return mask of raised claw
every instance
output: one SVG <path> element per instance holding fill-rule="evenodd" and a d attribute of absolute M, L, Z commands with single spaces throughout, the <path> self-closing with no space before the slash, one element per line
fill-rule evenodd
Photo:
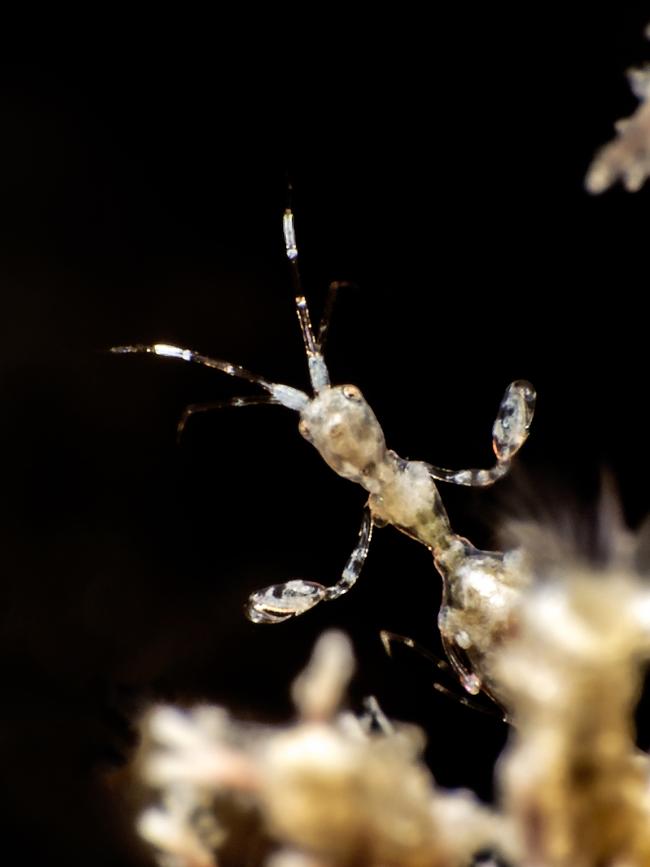
<path fill-rule="evenodd" d="M 299 579 L 295 579 L 284 583 L 271 585 L 250 595 L 246 609 L 246 615 L 253 623 L 275 624 L 302 614 L 309 610 L 324 599 L 327 593 L 327 588 L 318 583 Z"/>
<path fill-rule="evenodd" d="M 535 408 L 536 394 L 534 387 L 528 382 L 524 380 L 518 380 L 509 385 L 501 402 L 493 428 L 493 445 L 494 451 L 499 461 L 508 461 L 515 455 L 527 439 Z"/>

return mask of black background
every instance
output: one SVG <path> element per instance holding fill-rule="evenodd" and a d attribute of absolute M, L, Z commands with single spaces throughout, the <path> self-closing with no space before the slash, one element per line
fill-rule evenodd
<path fill-rule="evenodd" d="M 630 524 L 638 524 L 647 511 L 647 289 L 650 192 L 612 191 L 597 199 L 583 192 L 583 177 L 596 148 L 612 136 L 612 123 L 636 108 L 623 71 L 650 58 L 643 34 L 649 10 L 627 3 L 569 11 L 561 4 L 514 11 L 493 8 L 372 11 L 354 21 L 329 6 L 301 22 L 284 9 L 262 21 L 252 9 L 247 23 L 157 16 L 144 26 L 128 20 L 70 21 L 71 50 L 53 38 L 47 58 L 35 45 L 4 65 L 0 91 L 0 329 L 0 456 L 0 795 L 6 847 L 22 846 L 22 864 L 148 864 L 130 837 L 129 785 L 118 765 L 130 752 L 127 720 L 150 700 L 220 701 L 247 718 L 282 721 L 291 715 L 287 688 L 321 630 L 335 624 L 352 636 L 360 662 L 350 704 L 373 692 L 390 716 L 417 721 L 428 731 L 430 764 L 439 782 L 490 794 L 493 762 L 507 734 L 503 724 L 462 707 L 432 689 L 432 670 L 410 654 L 387 659 L 376 636 L 381 627 L 405 633 L 440 653 L 435 621 L 441 587 L 427 551 L 390 529 L 377 532 L 362 580 L 348 597 L 279 627 L 252 626 L 241 609 L 251 590 L 294 576 L 334 581 L 356 538 L 364 492 L 334 475 L 296 432 L 296 415 L 279 407 L 230 410 L 194 419 L 178 448 L 174 428 L 185 404 L 253 392 L 255 388 L 201 368 L 161 359 L 110 356 L 105 349 L 121 342 L 171 342 L 243 364 L 273 380 L 307 388 L 306 368 L 294 312 L 280 228 L 288 172 L 292 180 L 304 284 L 316 319 L 331 278 L 357 281 L 338 304 L 327 350 L 332 379 L 360 385 L 399 454 L 457 468 L 489 463 L 491 421 L 506 383 L 525 376 L 539 389 L 538 415 L 515 476 L 492 491 L 442 490 L 456 529 L 488 547 L 501 520 L 534 502 L 550 513 L 574 507 L 587 515 L 604 467 L 614 472 Z"/>

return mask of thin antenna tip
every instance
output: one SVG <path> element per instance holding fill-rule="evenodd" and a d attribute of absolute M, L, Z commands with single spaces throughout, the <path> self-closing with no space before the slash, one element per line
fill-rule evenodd
<path fill-rule="evenodd" d="M 287 257 L 292 261 L 296 260 L 298 256 L 298 252 L 293 219 L 293 213 L 290 207 L 287 207 L 284 212 L 283 219 L 283 229 L 285 241 L 285 245 Z"/>

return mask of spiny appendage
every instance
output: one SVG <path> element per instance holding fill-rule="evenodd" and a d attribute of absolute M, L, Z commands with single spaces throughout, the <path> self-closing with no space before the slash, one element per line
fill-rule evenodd
<path fill-rule="evenodd" d="M 335 585 L 327 586 L 315 582 L 296 579 L 284 583 L 268 586 L 250 595 L 245 613 L 252 622 L 270 624 L 280 623 L 292 617 L 301 615 L 322 601 L 331 601 L 346 593 L 356 583 L 365 562 L 371 541 L 373 522 L 370 510 L 366 507 L 356 545 L 345 566 L 340 579 Z"/>
<path fill-rule="evenodd" d="M 481 487 L 491 485 L 508 473 L 512 460 L 527 439 L 535 410 L 536 392 L 532 385 L 523 379 L 510 384 L 506 390 L 502 400 L 492 429 L 493 449 L 498 462 L 490 469 L 469 469 L 456 471 L 428 465 L 432 477 L 437 480 L 460 485 Z"/>
<path fill-rule="evenodd" d="M 407 648 L 428 662 L 433 670 L 433 680 L 431 684 L 436 691 L 449 699 L 466 707 L 475 712 L 495 717 L 500 717 L 503 721 L 507 721 L 503 709 L 490 693 L 483 689 L 480 696 L 481 689 L 475 692 L 471 689 L 467 691 L 478 698 L 470 697 L 462 689 L 467 689 L 451 661 L 445 661 L 418 642 L 409 637 L 382 629 L 380 637 L 383 647 L 389 657 L 393 657 L 393 652 L 395 645 Z M 473 687 L 477 685 L 477 680 L 472 679 L 471 673 L 466 685 Z"/>

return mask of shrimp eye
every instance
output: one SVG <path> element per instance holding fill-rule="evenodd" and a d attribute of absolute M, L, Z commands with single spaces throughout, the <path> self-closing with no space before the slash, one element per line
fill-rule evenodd
<path fill-rule="evenodd" d="M 310 437 L 310 430 L 309 426 L 305 420 L 301 419 L 299 422 L 298 428 L 300 433 L 304 438 L 309 439 Z"/>
<path fill-rule="evenodd" d="M 358 402 L 362 400 L 362 395 L 360 390 L 356 386 L 352 385 L 345 385 L 342 390 L 345 397 L 349 400 L 356 401 Z"/>

